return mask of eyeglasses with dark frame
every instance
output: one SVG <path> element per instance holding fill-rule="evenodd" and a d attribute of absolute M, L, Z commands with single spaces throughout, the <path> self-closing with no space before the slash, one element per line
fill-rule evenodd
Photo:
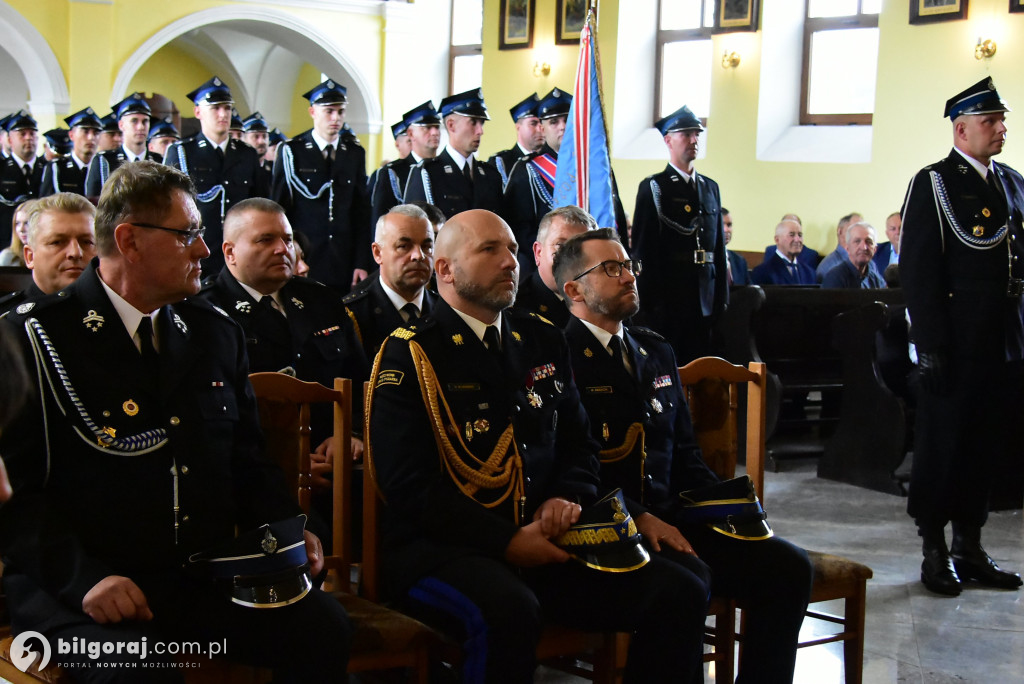
<path fill-rule="evenodd" d="M 590 268 L 574 277 L 573 281 L 577 280 L 601 267 L 607 276 L 613 278 L 617 278 L 621 276 L 623 269 L 627 270 L 635 277 L 639 276 L 642 270 L 642 263 L 638 260 L 627 260 L 622 262 L 614 260 L 606 260 Z"/>
<path fill-rule="evenodd" d="M 141 222 L 127 222 L 133 226 L 154 229 L 176 234 L 182 239 L 183 245 L 187 247 L 192 245 L 197 238 L 203 238 L 207 228 L 203 227 L 187 230 L 183 230 L 170 228 L 163 226 Z"/>

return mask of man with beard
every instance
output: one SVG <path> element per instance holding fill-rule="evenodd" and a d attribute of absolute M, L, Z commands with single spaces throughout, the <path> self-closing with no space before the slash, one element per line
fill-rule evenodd
<path fill-rule="evenodd" d="M 517 132 L 517 140 L 515 145 L 492 156 L 488 161 L 497 168 L 502 177 L 503 185 L 507 183 L 511 172 L 516 162 L 538 151 L 544 145 L 544 133 L 541 122 L 537 115 L 537 110 L 540 100 L 536 93 L 532 94 L 515 105 L 509 110 Z"/>
<path fill-rule="evenodd" d="M 365 288 L 348 295 L 343 299 L 349 316 L 355 323 L 356 331 L 368 358 L 374 358 L 384 339 L 393 331 L 430 313 L 436 298 L 426 287 L 430 280 L 433 263 L 434 234 L 427 214 L 421 208 L 411 205 L 397 205 L 378 220 L 372 248 L 374 259 L 380 266 L 378 277 L 369 279 L 370 284 Z"/>
<path fill-rule="evenodd" d="M 480 88 L 443 98 L 440 104 L 440 114 L 449 137 L 448 143 L 443 151 L 433 159 L 426 160 L 411 171 L 404 196 L 404 202 L 425 201 L 436 206 L 448 217 L 470 209 L 485 209 L 500 214 L 502 202 L 502 184 L 500 175 L 491 164 L 475 159 L 489 115 Z"/>
<path fill-rule="evenodd" d="M 864 222 L 858 222 L 847 227 L 845 235 L 847 258 L 828 272 L 821 283 L 823 288 L 852 288 L 875 289 L 886 287 L 885 281 L 875 268 L 873 260 L 876 250 L 876 233 L 874 227 Z"/>
<path fill-rule="evenodd" d="M 125 163 L 144 159 L 159 162 L 163 161 L 163 157 L 148 151 L 147 142 L 151 119 L 151 108 L 142 93 L 135 92 L 113 106 L 117 127 L 121 134 L 121 143 L 115 147 L 98 153 L 91 161 L 85 183 L 85 195 L 91 198 L 99 196 L 106 181 L 115 170 Z"/>
<path fill-rule="evenodd" d="M 242 128 L 243 133 L 242 140 L 256 151 L 260 161 L 261 166 L 267 174 L 268 184 L 272 171 L 272 160 L 268 160 L 266 156 L 269 146 L 269 131 L 267 122 L 261 113 L 258 111 L 253 113 L 243 121 Z"/>
<path fill-rule="evenodd" d="M 490 211 L 472 210 L 450 218 L 438 235 L 435 264 L 440 298 L 430 316 L 393 332 L 380 348 L 368 400 L 368 465 L 387 504 L 382 510 L 383 583 L 401 609 L 453 635 L 464 646 L 463 681 L 531 683 L 542 620 L 593 630 L 630 631 L 632 635 L 625 682 L 672 682 L 700 676 L 707 589 L 705 582 L 675 564 L 657 558 L 629 572 L 603 572 L 574 561 L 552 541 L 579 519 L 581 507 L 598 499 L 597 446 L 590 438 L 562 332 L 535 315 L 508 311 L 517 291 L 517 245 L 507 224 Z"/>
<path fill-rule="evenodd" d="M 73 145 L 71 153 L 48 164 L 43 176 L 40 192 L 40 196 L 47 196 L 59 192 L 69 192 L 85 195 L 85 181 L 89 165 L 96 152 L 97 146 L 97 139 L 102 128 L 102 122 L 91 107 L 88 107 L 64 119 L 69 128 L 69 138 Z"/>
<path fill-rule="evenodd" d="M 719 187 L 715 181 L 694 171 L 699 138 L 704 126 L 688 107 L 683 107 L 655 123 L 664 140 L 670 159 L 664 170 L 643 180 L 638 188 L 633 225 L 633 255 L 646 265 L 645 277 L 639 281 L 640 293 L 645 302 L 644 321 L 668 339 L 681 364 L 712 353 L 711 333 L 714 322 L 723 312 L 728 300 L 726 253 Z"/>
<path fill-rule="evenodd" d="M 405 191 L 410 172 L 425 160 L 432 159 L 436 156 L 440 141 L 440 128 L 441 120 L 432 102 L 428 101 L 404 114 L 402 121 L 411 146 L 410 153 L 404 157 L 384 165 L 375 176 L 375 180 L 371 189 L 372 216 L 373 226 L 391 208 L 404 202 Z"/>

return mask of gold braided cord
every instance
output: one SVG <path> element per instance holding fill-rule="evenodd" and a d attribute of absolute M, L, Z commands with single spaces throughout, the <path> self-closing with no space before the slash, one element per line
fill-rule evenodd
<path fill-rule="evenodd" d="M 368 385 L 368 389 L 365 393 L 364 402 L 364 477 L 369 477 L 377 494 L 383 502 L 387 503 L 386 499 L 377 479 L 372 452 L 372 442 L 370 428 L 371 409 L 377 383 L 380 365 L 386 345 L 390 338 L 385 338 L 374 360 Z"/>
<path fill-rule="evenodd" d="M 346 312 L 348 316 L 351 320 L 353 324 L 355 333 L 361 345 L 363 343 L 363 339 L 358 321 L 353 311 L 348 307 L 346 307 Z"/>
<path fill-rule="evenodd" d="M 436 373 L 421 346 L 413 340 L 409 345 L 424 401 L 428 407 L 433 421 L 434 434 L 444 465 L 453 481 L 462 493 L 486 508 L 495 508 L 513 495 L 515 522 L 519 523 L 519 506 L 525 495 L 522 460 L 514 439 L 514 432 L 512 422 L 506 427 L 488 458 L 483 462 L 474 455 L 464 441 L 451 409 L 441 389 Z M 497 490 L 503 487 L 504 491 L 498 499 L 489 503 L 478 501 L 475 496 L 480 489 Z M 453 444 L 445 428 L 445 417 L 448 425 L 456 426 L 455 432 L 458 443 L 458 449 Z M 468 456 L 468 461 L 461 454 Z"/>
<path fill-rule="evenodd" d="M 599 458 L 602 463 L 612 463 L 620 461 L 633 452 L 637 442 L 639 439 L 641 446 L 641 453 L 645 452 L 645 435 L 643 427 L 641 423 L 632 423 L 627 430 L 623 443 L 619 446 L 606 449 L 599 451 Z"/>

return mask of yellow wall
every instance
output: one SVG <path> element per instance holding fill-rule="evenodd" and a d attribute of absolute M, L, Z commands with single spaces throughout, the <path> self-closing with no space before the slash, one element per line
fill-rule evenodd
<path fill-rule="evenodd" d="M 157 92 L 173 100 L 183 117 L 189 118 L 193 116 L 192 102 L 187 97 L 187 93 L 191 92 L 214 75 L 207 66 L 187 53 L 171 45 L 167 45 L 160 49 L 140 68 L 131 81 L 130 90 L 150 94 Z M 229 87 L 236 88 L 236 84 L 225 78 Z"/>

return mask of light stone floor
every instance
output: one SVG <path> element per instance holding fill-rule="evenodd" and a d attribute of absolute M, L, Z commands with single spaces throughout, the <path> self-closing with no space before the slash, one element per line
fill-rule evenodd
<path fill-rule="evenodd" d="M 868 582 L 864 675 L 865 684 L 1019 684 L 1024 681 L 1024 592 L 985 589 L 970 585 L 958 598 L 946 598 L 929 593 L 920 582 L 920 544 L 912 523 L 905 513 L 906 499 L 817 478 L 814 461 L 790 461 L 777 473 L 766 473 L 765 508 L 777 533 L 807 548 L 842 555 L 872 567 L 875 577 Z M 1024 524 L 1020 510 L 992 513 L 983 533 L 983 545 L 1003 569 L 1024 570 Z M 799 650 L 795 684 L 836 684 L 844 682 L 841 644 L 831 644 Z M 582 680 L 542 669 L 535 680 L 549 684 L 569 684 Z M 805 621 L 803 636 L 828 633 L 830 625 Z M 841 612 L 841 601 L 831 611 Z M 705 681 L 716 681 L 710 672 Z"/>

